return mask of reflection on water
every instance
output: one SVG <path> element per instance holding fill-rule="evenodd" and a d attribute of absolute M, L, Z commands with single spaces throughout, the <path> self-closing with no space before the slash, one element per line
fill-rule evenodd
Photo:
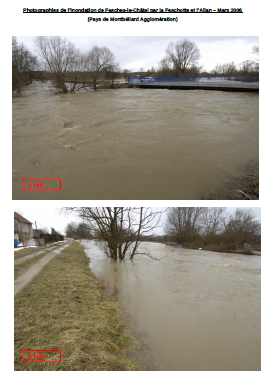
<path fill-rule="evenodd" d="M 153 346 L 165 359 L 170 370 L 260 370 L 261 366 L 261 268 L 260 263 L 261 257 L 232 254 L 226 254 L 176 248 L 152 243 L 141 243 L 140 252 L 146 251 L 156 257 L 166 257 L 158 262 L 141 255 L 135 256 L 134 261 L 128 260 L 121 262 L 109 259 L 95 246 L 93 241 L 83 241 L 86 253 L 91 258 L 90 267 L 95 275 L 108 282 L 111 292 L 116 292 L 116 296 L 127 312 L 136 318 L 138 327 L 146 333 Z"/>
<path fill-rule="evenodd" d="M 75 94 L 50 94 L 47 83 L 37 83 L 25 88 L 23 97 L 13 97 L 13 199 L 20 199 L 192 199 L 198 199 L 202 193 L 210 193 L 212 188 L 216 188 L 226 176 L 238 173 L 238 166 L 246 165 L 251 159 L 258 160 L 258 107 L 259 95 L 255 93 L 204 91 L 169 91 L 165 89 L 125 89 Z M 62 182 L 62 190 L 58 192 L 23 192 L 21 185 L 22 178 L 60 178 Z"/>

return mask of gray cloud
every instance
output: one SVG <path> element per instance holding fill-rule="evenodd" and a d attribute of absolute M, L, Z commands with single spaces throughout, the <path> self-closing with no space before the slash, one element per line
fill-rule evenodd
<path fill-rule="evenodd" d="M 253 45 L 259 43 L 259 37 L 251 36 L 232 37 L 232 36 L 223 37 L 213 36 L 204 37 L 194 36 L 185 37 L 175 36 L 130 36 L 126 37 L 92 36 L 70 36 L 64 37 L 71 41 L 79 48 L 81 52 L 87 52 L 95 45 L 102 46 L 106 46 L 115 54 L 116 60 L 120 65 L 121 69 L 127 69 L 135 71 L 141 68 L 147 69 L 158 65 L 159 61 L 164 57 L 166 48 L 169 42 L 179 40 L 183 38 L 188 38 L 197 44 L 201 53 L 201 59 L 199 63 L 205 67 L 203 68 L 209 71 L 213 69 L 217 63 L 222 63 L 234 61 L 237 65 L 246 59 L 251 59 L 251 50 Z M 34 45 L 33 43 L 34 37 L 27 37 L 19 36 L 17 41 L 24 43 L 30 50 L 34 52 Z"/>

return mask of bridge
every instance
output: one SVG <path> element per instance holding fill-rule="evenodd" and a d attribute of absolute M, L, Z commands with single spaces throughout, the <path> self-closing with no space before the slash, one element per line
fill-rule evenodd
<path fill-rule="evenodd" d="M 145 78 L 128 78 L 128 87 L 147 88 L 151 88 L 177 90 L 194 90 L 198 89 L 205 90 L 230 91 L 255 92 L 259 92 L 259 77 L 192 77 L 180 77 L 160 78 L 149 77 Z"/>

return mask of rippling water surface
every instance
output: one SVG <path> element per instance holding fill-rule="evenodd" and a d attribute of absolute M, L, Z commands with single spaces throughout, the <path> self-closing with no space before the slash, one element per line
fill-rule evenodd
<path fill-rule="evenodd" d="M 261 257 L 182 249 L 151 243 L 142 243 L 138 251 L 149 253 L 156 257 L 166 257 L 159 262 L 138 254 L 133 261 L 128 260 L 121 262 L 109 259 L 95 246 L 93 241 L 83 241 L 86 253 L 91 258 L 90 267 L 95 275 L 108 282 L 111 293 L 115 293 L 124 307 L 137 321 L 139 328 L 145 332 L 152 345 L 162 355 L 169 370 L 261 370 Z"/>
<path fill-rule="evenodd" d="M 209 193 L 229 175 L 238 174 L 238 166 L 243 166 L 253 159 L 258 159 L 258 94 L 252 93 L 224 92 L 198 90 L 192 91 L 171 91 L 164 89 L 124 89 L 74 94 L 51 94 L 48 83 L 37 83 L 25 88 L 23 97 L 13 97 L 13 199 L 199 199 L 202 193 Z M 21 182 L 22 178 L 60 178 L 62 182 L 62 190 L 58 192 L 23 192 Z"/>

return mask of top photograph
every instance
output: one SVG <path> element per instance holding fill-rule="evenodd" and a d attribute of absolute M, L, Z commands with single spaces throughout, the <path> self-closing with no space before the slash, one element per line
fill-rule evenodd
<path fill-rule="evenodd" d="M 12 147 L 13 151 L 12 172 L 13 183 L 12 200 L 259 200 L 259 37 L 251 36 L 198 37 L 188 36 L 78 36 L 74 37 L 56 36 L 12 36 Z"/>

